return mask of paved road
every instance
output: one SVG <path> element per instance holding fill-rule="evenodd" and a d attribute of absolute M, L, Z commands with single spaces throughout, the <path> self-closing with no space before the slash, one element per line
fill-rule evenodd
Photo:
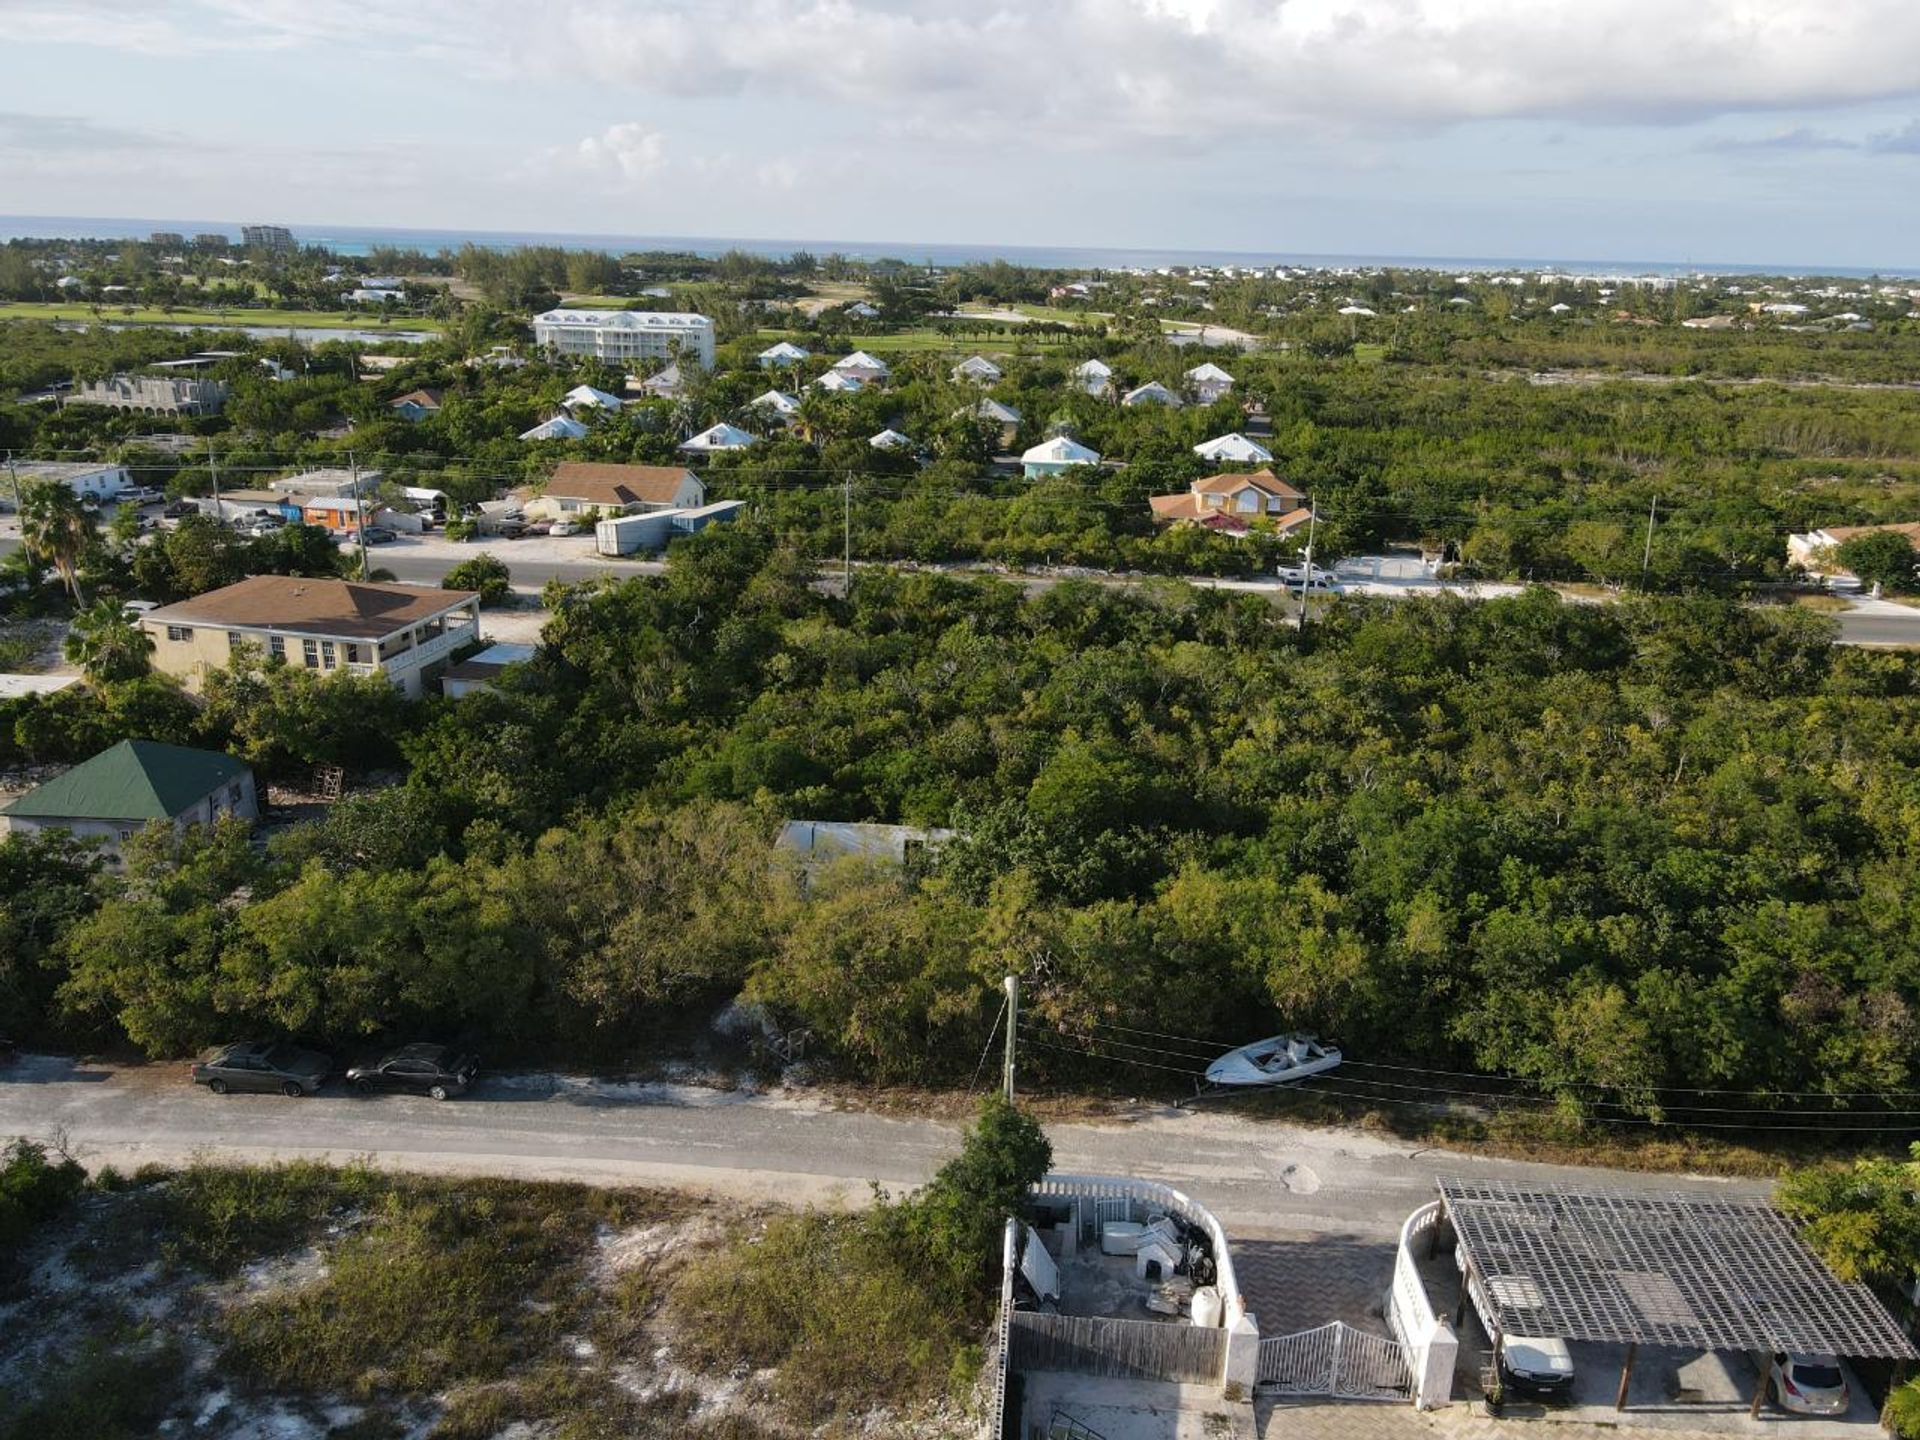
<path fill-rule="evenodd" d="M 747 1095 L 679 1085 L 599 1083 L 547 1076 L 494 1078 L 453 1103 L 409 1098 L 215 1096 L 186 1082 L 183 1065 L 115 1067 L 30 1055 L 0 1071 L 0 1137 L 64 1135 L 89 1164 L 170 1163 L 201 1154 L 249 1161 L 302 1156 L 343 1161 L 359 1156 L 402 1169 L 678 1185 L 759 1200 L 859 1202 L 871 1180 L 892 1186 L 919 1184 L 956 1148 L 955 1125 L 833 1107 L 805 1095 Z M 1431 1192 L 1435 1175 L 1457 1171 L 1576 1179 L 1641 1188 L 1701 1188 L 1754 1196 L 1767 1188 L 1754 1182 L 1691 1180 L 1518 1164 L 1408 1147 L 1365 1135 L 1250 1121 L 1228 1114 L 1138 1106 L 1107 1122 L 1051 1124 L 1056 1170 L 1142 1176 L 1178 1186 L 1210 1206 L 1231 1229 L 1255 1235 L 1305 1230 L 1385 1240 Z"/>
<path fill-rule="evenodd" d="M 663 561 L 602 560 L 584 548 L 577 558 L 555 558 L 549 550 L 503 542 L 485 547 L 508 562 L 516 589 L 535 593 L 552 579 L 575 582 L 610 574 L 625 576 L 663 573 Z M 1920 648 L 1920 610 L 1871 601 L 1867 607 L 1838 613 L 1839 643 L 1874 648 Z M 373 563 L 406 583 L 437 584 L 450 567 L 478 550 L 405 544 L 372 549 Z M 1519 592 L 1519 586 L 1489 584 L 1452 586 L 1361 581 L 1348 587 L 1355 592 L 1389 597 L 1454 590 L 1478 599 Z M 1193 584 L 1279 596 L 1281 590 L 1276 580 L 1195 580 Z M 1007 576 L 1030 591 L 1051 588 L 1066 576 Z M 1138 583 L 1132 576 L 1092 576 L 1112 585 Z M 18 548 L 18 540 L 0 535 L 0 557 Z"/>

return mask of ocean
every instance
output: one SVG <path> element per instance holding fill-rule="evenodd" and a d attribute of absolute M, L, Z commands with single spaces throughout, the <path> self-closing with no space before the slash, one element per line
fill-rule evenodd
<path fill-rule="evenodd" d="M 1673 275 L 1688 274 L 1825 276 L 1854 278 L 1920 276 L 1920 268 L 1824 266 L 1804 263 L 1750 263 L 1510 256 L 1506 257 L 1352 255 L 1162 248 L 1096 248 L 887 241 L 807 240 L 728 237 L 558 233 L 324 225 L 288 225 L 298 243 L 324 245 L 340 255 L 362 256 L 378 245 L 432 252 L 469 243 L 497 250 L 539 245 L 613 252 L 680 251 L 711 258 L 733 250 L 779 259 L 803 250 L 818 256 L 838 254 L 861 260 L 894 259 L 943 267 L 997 260 L 1035 267 L 1084 270 L 1187 265 L 1229 265 L 1334 269 L 1376 269 L 1386 267 L 1474 272 L 1541 271 L 1589 275 Z M 225 233 L 237 243 L 240 226 L 236 222 L 115 217 L 0 216 L 0 241 L 16 238 L 144 239 L 150 232 Z"/>

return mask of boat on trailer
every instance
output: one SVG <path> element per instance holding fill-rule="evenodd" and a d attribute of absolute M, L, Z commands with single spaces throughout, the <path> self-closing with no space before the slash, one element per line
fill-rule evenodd
<path fill-rule="evenodd" d="M 1228 1089 L 1288 1086 L 1334 1069 L 1343 1062 L 1340 1048 L 1303 1034 L 1273 1036 L 1238 1048 L 1211 1063 L 1204 1074 L 1209 1087 Z"/>

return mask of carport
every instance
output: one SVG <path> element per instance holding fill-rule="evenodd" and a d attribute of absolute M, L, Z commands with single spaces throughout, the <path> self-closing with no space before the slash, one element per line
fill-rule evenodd
<path fill-rule="evenodd" d="M 1615 1409 L 1624 1409 L 1637 1348 L 1643 1344 L 1716 1352 L 1832 1354 L 1843 1357 L 1911 1360 L 1917 1352 L 1898 1324 L 1866 1286 L 1840 1282 L 1802 1240 L 1793 1224 L 1769 1205 L 1696 1193 L 1626 1191 L 1445 1176 L 1437 1182 L 1445 1214 L 1457 1238 L 1460 1268 L 1477 1283 L 1500 1333 L 1625 1345 Z M 1763 1364 L 1748 1414 L 1758 1416 L 1768 1381 Z M 1523 1277 L 1532 1284 L 1489 1284 L 1492 1277 L 1508 1281 Z"/>

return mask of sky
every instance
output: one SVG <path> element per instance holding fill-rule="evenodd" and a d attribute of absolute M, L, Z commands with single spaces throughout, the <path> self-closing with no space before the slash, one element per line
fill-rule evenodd
<path fill-rule="evenodd" d="M 1920 3 L 1910 0 L 822 0 L 0 0 L 0 213 L 619 234 L 1313 253 L 1906 267 L 1920 266 Z"/>

